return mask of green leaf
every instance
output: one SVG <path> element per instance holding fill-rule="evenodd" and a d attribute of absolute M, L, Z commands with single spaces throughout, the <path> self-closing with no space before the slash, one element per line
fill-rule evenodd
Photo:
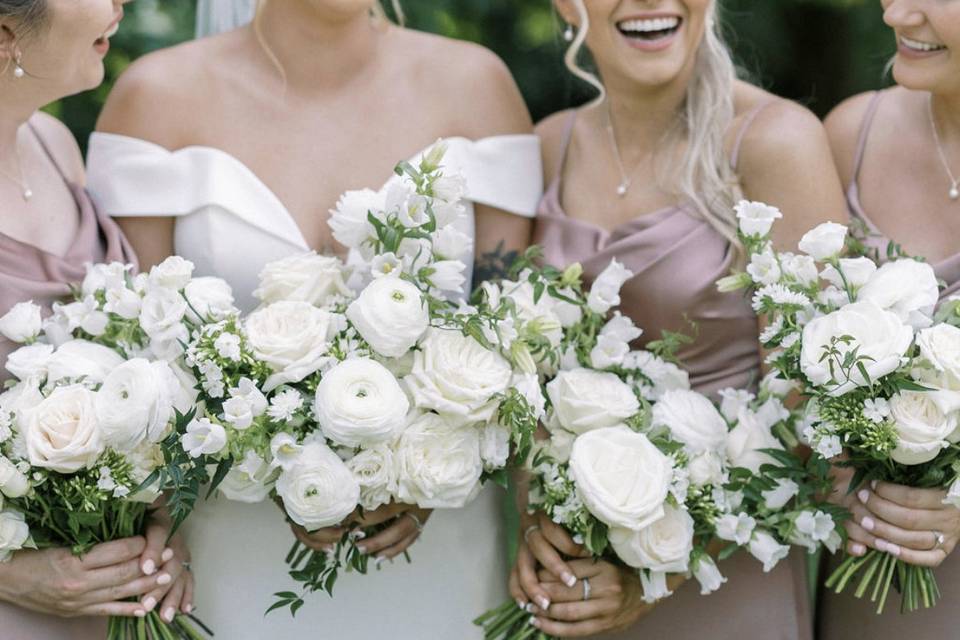
<path fill-rule="evenodd" d="M 216 489 L 226 476 L 233 464 L 233 460 L 232 456 L 228 456 L 228 457 L 220 461 L 215 472 L 208 491 L 206 495 L 206 499 L 209 499 L 213 494 Z"/>

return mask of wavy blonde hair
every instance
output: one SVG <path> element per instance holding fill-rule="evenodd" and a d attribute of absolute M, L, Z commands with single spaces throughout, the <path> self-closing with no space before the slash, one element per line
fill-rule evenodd
<path fill-rule="evenodd" d="M 735 66 L 731 55 L 720 34 L 718 0 L 714 0 L 708 12 L 705 36 L 698 49 L 694 72 L 675 126 L 665 134 L 664 141 L 678 143 L 685 139 L 688 145 L 681 161 L 665 173 L 677 177 L 664 186 L 670 188 L 693 204 L 698 213 L 734 246 L 739 258 L 743 258 L 743 248 L 737 236 L 737 223 L 733 207 L 743 196 L 739 180 L 730 164 L 725 147 L 725 139 L 734 119 L 734 84 L 737 78 Z M 575 37 L 565 54 L 565 63 L 572 74 L 596 88 L 600 95 L 590 104 L 598 104 L 606 100 L 606 90 L 600 78 L 583 67 L 579 62 L 589 28 L 589 17 L 583 0 L 570 0 L 578 13 L 580 24 Z"/>

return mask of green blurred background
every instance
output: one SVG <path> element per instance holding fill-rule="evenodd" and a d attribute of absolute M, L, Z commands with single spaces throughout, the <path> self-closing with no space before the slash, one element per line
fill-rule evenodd
<path fill-rule="evenodd" d="M 882 22 L 880 0 L 722 0 L 725 32 L 744 77 L 778 94 L 798 100 L 822 116 L 842 99 L 855 93 L 885 85 L 884 66 L 895 50 L 894 40 Z M 500 55 L 510 66 L 536 120 L 591 97 L 582 85 L 572 80 L 563 66 L 560 27 L 549 0 L 402 0 L 409 27 L 482 43 Z M 127 6 L 127 16 L 107 58 L 108 81 L 97 90 L 53 104 L 49 109 L 69 125 L 81 143 L 85 143 L 113 81 L 131 61 L 146 53 L 193 37 L 195 0 L 137 0 Z"/>

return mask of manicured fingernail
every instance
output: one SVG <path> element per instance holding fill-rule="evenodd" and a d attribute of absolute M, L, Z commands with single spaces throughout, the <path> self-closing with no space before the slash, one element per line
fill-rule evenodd
<path fill-rule="evenodd" d="M 147 559 L 142 566 L 143 572 L 147 575 L 152 575 L 156 570 L 155 562 L 151 559 Z"/>
<path fill-rule="evenodd" d="M 877 486 L 878 482 L 876 479 L 875 479 L 870 482 L 870 487 L 875 490 Z"/>
<path fill-rule="evenodd" d="M 564 583 L 568 588 L 572 588 L 576 584 L 577 580 L 575 576 L 568 572 L 562 572 L 561 578 Z"/>
<path fill-rule="evenodd" d="M 857 494 L 859 499 L 862 503 L 866 504 L 870 496 L 870 492 L 866 489 L 862 489 Z"/>
<path fill-rule="evenodd" d="M 541 609 L 545 611 L 549 609 L 550 605 L 550 600 L 542 596 L 539 596 L 536 600 L 537 604 Z"/>
<path fill-rule="evenodd" d="M 540 627 L 540 623 L 538 619 L 534 616 L 531 616 L 529 622 L 532 626 L 539 628 Z"/>
<path fill-rule="evenodd" d="M 184 613 L 188 614 L 192 612 L 193 608 L 192 604 L 188 604 L 183 607 L 183 609 Z"/>
<path fill-rule="evenodd" d="M 143 609 L 139 609 L 134 612 L 134 616 L 141 618 L 145 617 L 147 612 Z"/>
<path fill-rule="evenodd" d="M 168 607 L 163 613 L 163 618 L 168 622 L 172 622 L 175 614 L 175 611 L 173 607 Z"/>
<path fill-rule="evenodd" d="M 901 553 L 901 548 L 897 545 L 893 543 L 886 543 L 886 547 L 887 545 L 886 552 L 895 557 L 899 557 Z"/>
<path fill-rule="evenodd" d="M 888 543 L 884 540 L 877 538 L 874 545 L 877 550 L 884 552 L 888 551 Z"/>
<path fill-rule="evenodd" d="M 858 543 L 853 543 L 851 547 L 851 553 L 854 555 L 859 556 L 863 555 L 866 551 L 865 545 Z"/>
<path fill-rule="evenodd" d="M 157 578 L 157 585 L 165 585 L 171 582 L 172 579 L 169 573 L 160 573 Z"/>
<path fill-rule="evenodd" d="M 155 607 L 157 603 L 156 599 L 151 596 L 147 598 L 141 603 L 146 611 L 152 611 Z"/>
<path fill-rule="evenodd" d="M 523 609 L 525 607 L 525 603 L 519 598 L 518 597 L 515 601 L 518 607 L 519 608 Z"/>
<path fill-rule="evenodd" d="M 870 516 L 864 516 L 860 523 L 861 527 L 868 531 L 872 531 L 875 527 L 875 522 Z"/>
<path fill-rule="evenodd" d="M 387 560 L 388 558 L 384 556 L 377 556 L 375 559 L 375 564 L 378 568 L 381 564 Z"/>
<path fill-rule="evenodd" d="M 163 552 L 161 556 L 161 560 L 165 563 L 171 560 L 174 556 L 174 552 L 171 548 L 166 548 Z"/>
<path fill-rule="evenodd" d="M 531 613 L 535 610 L 535 606 L 531 603 L 527 603 L 523 608 L 527 613 Z"/>

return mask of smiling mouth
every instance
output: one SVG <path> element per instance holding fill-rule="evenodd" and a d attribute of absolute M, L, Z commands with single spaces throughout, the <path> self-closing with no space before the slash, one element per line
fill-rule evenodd
<path fill-rule="evenodd" d="M 675 16 L 643 19 L 631 19 L 620 21 L 616 25 L 621 34 L 630 39 L 647 42 L 653 42 L 671 37 L 678 31 L 682 23 L 682 18 Z"/>
<path fill-rule="evenodd" d="M 924 53 L 941 51 L 946 49 L 946 45 L 925 42 L 908 38 L 904 36 L 899 36 L 900 43 L 905 47 L 911 50 Z"/>

